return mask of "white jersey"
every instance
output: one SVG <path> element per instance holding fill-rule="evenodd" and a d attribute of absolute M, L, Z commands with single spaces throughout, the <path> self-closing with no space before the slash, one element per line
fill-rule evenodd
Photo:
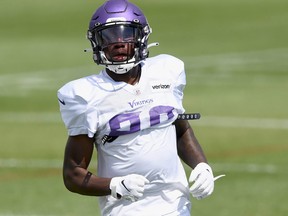
<path fill-rule="evenodd" d="M 124 176 L 130 174 L 139 174 L 144 176 L 151 182 L 145 186 L 144 196 L 136 202 L 132 202 L 122 199 L 117 200 L 111 196 L 104 196 L 99 198 L 102 215 L 121 216 L 135 215 L 139 216 L 168 215 L 180 215 L 181 209 L 190 205 L 188 185 L 185 173 L 177 153 L 175 128 L 173 124 L 179 114 L 185 112 L 182 105 L 183 91 L 186 81 L 183 61 L 169 55 L 160 55 L 155 57 L 146 59 L 141 65 L 142 71 L 140 81 L 135 85 L 131 85 L 124 82 L 116 82 L 108 76 L 104 70 L 97 75 L 88 76 L 68 83 L 58 91 L 58 96 L 62 118 L 68 130 L 68 135 L 88 134 L 89 137 L 95 137 L 98 154 L 98 177 L 109 177 Z"/>

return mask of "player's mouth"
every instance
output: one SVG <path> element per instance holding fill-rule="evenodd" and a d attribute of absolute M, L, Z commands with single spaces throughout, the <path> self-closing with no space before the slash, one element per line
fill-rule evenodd
<path fill-rule="evenodd" d="M 126 61 L 128 60 L 128 56 L 126 52 L 121 52 L 122 51 L 118 52 L 115 52 L 112 56 L 113 61 L 119 62 Z"/>
<path fill-rule="evenodd" d="M 126 61 L 128 58 L 127 54 L 117 54 L 112 57 L 113 61 L 121 62 L 122 61 Z"/>

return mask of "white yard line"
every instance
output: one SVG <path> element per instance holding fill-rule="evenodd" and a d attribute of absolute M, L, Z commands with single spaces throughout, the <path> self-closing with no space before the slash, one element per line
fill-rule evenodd
<path fill-rule="evenodd" d="M 0 112 L 0 122 L 4 122 L 31 123 L 51 123 L 56 122 L 54 123 L 61 122 L 61 116 L 59 111 L 59 113 L 53 112 L 41 112 L 37 113 L 27 112 Z"/>
<path fill-rule="evenodd" d="M 197 126 L 212 126 L 219 127 L 238 128 L 245 128 L 266 129 L 288 129 L 288 119 L 284 119 L 264 118 L 247 118 L 223 116 L 209 116 L 205 117 L 202 117 L 197 123 L 193 123 Z"/>
<path fill-rule="evenodd" d="M 41 216 L 43 214 L 39 214 L 35 215 L 37 214 L 21 214 L 7 213 L 0 213 L 0 216 Z M 51 216 L 53 215 L 50 215 L 44 214 L 43 215 L 47 216 Z M 54 214 L 53 216 L 56 216 Z"/>
<path fill-rule="evenodd" d="M 63 161 L 54 159 L 19 159 L 11 158 L 9 159 L 0 159 L 0 167 L 5 168 L 61 168 L 62 166 Z"/>
<path fill-rule="evenodd" d="M 193 121 L 194 126 L 208 126 L 217 127 L 238 128 L 244 128 L 267 129 L 288 129 L 288 119 L 264 118 L 254 118 L 226 116 L 202 116 L 200 120 Z M 60 113 L 54 112 L 43 112 L 39 113 L 21 112 L 0 112 L 0 122 L 7 122 L 16 123 L 14 122 L 23 123 L 58 123 L 62 122 Z"/>
<path fill-rule="evenodd" d="M 287 61 L 283 62 L 283 60 L 288 58 L 288 48 L 276 48 L 278 49 L 255 50 L 248 51 L 244 52 L 233 52 L 213 54 L 209 55 L 191 56 L 183 56 L 183 61 L 188 60 L 189 62 L 193 61 L 192 67 L 207 67 L 207 66 L 223 64 L 234 65 L 260 64 L 260 67 L 264 63 L 272 63 L 276 61 L 281 63 L 281 65 L 287 65 L 288 63 Z M 272 66 L 276 67 L 279 65 L 274 65 Z"/>
<path fill-rule="evenodd" d="M 276 165 L 270 164 L 269 165 L 261 164 L 247 163 L 249 164 L 241 163 L 217 163 L 213 164 L 212 162 L 211 166 L 213 167 L 214 172 L 235 172 L 256 173 L 276 173 L 280 170 L 279 169 Z M 46 169 L 53 168 L 62 168 L 62 166 L 63 160 L 53 159 L 15 159 L 11 158 L 9 159 L 0 159 L 0 168 L 43 168 L 41 169 L 46 168 Z M 93 166 L 93 161 L 92 164 Z"/>
<path fill-rule="evenodd" d="M 267 165 L 263 164 L 255 164 L 251 163 L 247 164 L 229 163 L 217 163 L 213 164 L 213 162 L 211 165 L 213 169 L 214 172 L 218 172 L 221 174 L 222 171 L 225 175 L 225 172 L 235 172 L 254 173 L 265 173 L 269 174 L 276 173 L 280 171 L 278 167 L 272 164 Z"/>
<path fill-rule="evenodd" d="M 233 53 L 221 53 L 209 55 L 195 56 L 178 56 L 186 62 L 186 67 L 194 69 L 204 68 L 213 66 L 217 68 L 218 75 L 225 73 L 230 73 L 233 69 L 241 67 L 242 68 L 247 68 L 251 70 L 251 65 L 258 65 L 255 67 L 259 69 L 267 68 L 267 64 L 277 70 L 287 70 L 288 64 L 286 60 L 288 59 L 288 48 L 275 49 L 259 50 Z M 31 90 L 44 89 L 54 89 L 56 90 L 71 79 L 67 80 L 67 77 L 80 77 L 88 75 L 92 73 L 97 73 L 102 67 L 97 68 L 92 63 L 91 65 L 68 68 L 64 68 L 48 70 L 33 71 L 9 74 L 0 74 L 0 95 L 9 96 L 17 95 L 18 96 L 26 96 Z"/>
<path fill-rule="evenodd" d="M 37 215 L 33 214 L 17 214 L 6 212 L 8 213 L 0 213 L 0 216 L 42 216 L 38 214 Z M 49 216 L 53 216 L 51 215 L 44 214 L 42 215 Z M 52 215 L 55 216 L 57 215 Z"/>

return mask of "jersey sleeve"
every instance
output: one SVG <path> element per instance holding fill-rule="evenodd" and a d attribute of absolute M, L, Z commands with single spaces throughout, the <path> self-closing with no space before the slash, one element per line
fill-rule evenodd
<path fill-rule="evenodd" d="M 184 89 L 186 85 L 186 76 L 184 66 L 184 64 L 183 61 L 180 67 L 180 71 L 181 70 L 178 78 L 175 85 L 174 91 L 174 95 L 177 101 L 178 105 L 179 108 L 178 113 L 182 113 L 181 114 L 185 112 L 185 110 L 183 106 Z"/>
<path fill-rule="evenodd" d="M 175 80 L 173 91 L 174 96 L 176 100 L 177 106 L 177 112 L 181 114 L 185 112 L 183 105 L 184 89 L 186 85 L 186 76 L 184 62 L 181 60 L 173 56 L 167 55 L 166 54 L 167 58 L 166 62 L 168 62 L 167 65 L 168 66 L 173 77 L 173 80 Z"/>
<path fill-rule="evenodd" d="M 73 136 L 82 134 L 86 134 L 90 137 L 93 137 L 96 131 L 97 121 L 97 117 L 96 110 L 89 108 L 89 104 L 87 100 L 83 95 L 81 97 L 81 92 L 77 91 L 74 86 L 69 83 L 59 89 L 57 95 L 62 119 L 68 131 L 68 135 Z"/>
<path fill-rule="evenodd" d="M 172 83 L 173 88 L 174 106 L 178 114 L 181 114 L 185 112 L 185 110 L 183 106 L 183 103 L 184 89 L 186 85 L 186 78 L 184 62 L 178 58 L 175 57 L 171 55 L 166 54 L 162 54 L 152 58 L 152 65 L 156 65 L 155 69 L 153 70 L 157 70 L 158 79 L 162 81 L 164 80 L 168 83 Z"/>

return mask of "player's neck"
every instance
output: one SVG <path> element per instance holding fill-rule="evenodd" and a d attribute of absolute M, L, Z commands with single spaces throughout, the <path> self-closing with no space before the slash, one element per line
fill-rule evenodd
<path fill-rule="evenodd" d="M 134 85 L 138 83 L 140 79 L 141 75 L 141 66 L 139 65 L 135 67 L 131 69 L 131 70 L 124 74 L 117 74 L 107 69 L 106 70 L 107 73 L 114 81 L 119 82 L 125 82 L 131 85 Z"/>

